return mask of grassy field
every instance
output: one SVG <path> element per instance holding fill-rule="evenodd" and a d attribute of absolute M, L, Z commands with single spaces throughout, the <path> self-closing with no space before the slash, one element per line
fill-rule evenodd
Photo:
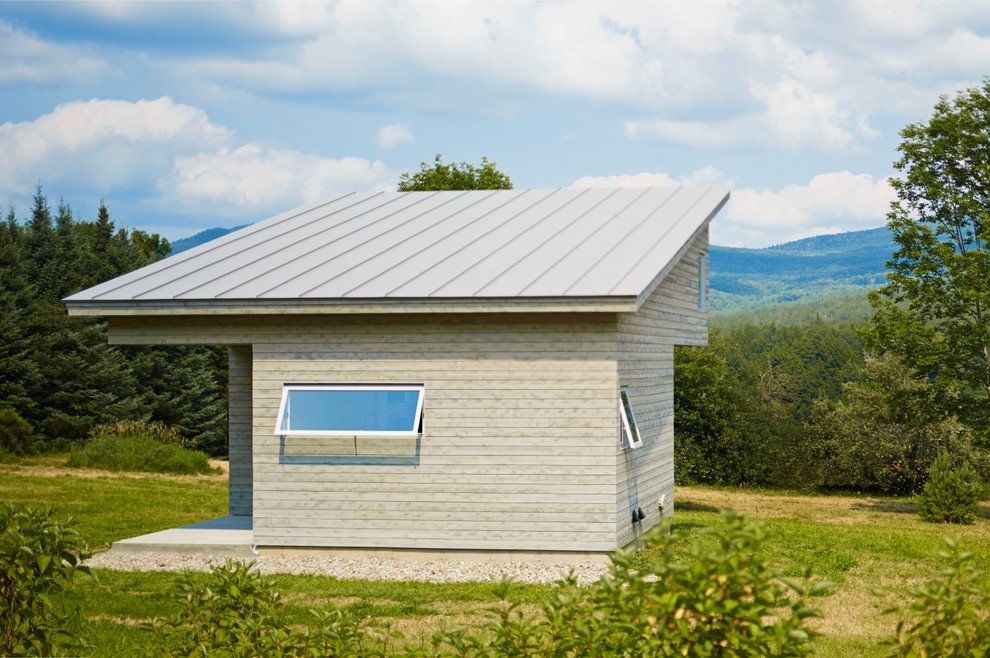
<path fill-rule="evenodd" d="M 719 509 L 728 508 L 763 521 L 767 529 L 766 554 L 781 570 L 795 575 L 806 564 L 818 576 L 837 583 L 832 593 L 814 601 L 826 617 L 816 623 L 820 634 L 818 656 L 880 656 L 888 652 L 881 642 L 893 634 L 895 620 L 881 611 L 891 604 L 905 601 L 908 589 L 934 574 L 943 563 L 937 556 L 946 535 L 959 539 L 963 547 L 975 553 L 976 567 L 990 574 L 990 509 L 984 508 L 976 525 L 967 527 L 937 526 L 920 522 L 911 500 L 856 497 L 814 497 L 742 490 L 678 488 L 675 526 L 691 537 L 704 528 L 720 526 Z M 0 465 L 0 501 L 50 504 L 79 519 L 81 532 L 94 547 L 104 547 L 114 540 L 225 514 L 227 481 L 224 476 L 124 475 L 64 468 L 64 457 L 47 457 Z M 302 622 L 305 607 L 346 606 L 379 622 L 388 621 L 407 635 L 426 637 L 442 623 L 468 625 L 484 620 L 486 611 L 497 599 L 497 587 L 491 583 L 440 585 L 421 583 L 381 583 L 310 576 L 286 576 L 275 579 L 287 602 Z M 96 579 L 84 579 L 63 599 L 91 621 L 93 655 L 131 654 L 148 638 L 137 626 L 141 621 L 170 612 L 169 594 L 179 576 L 168 573 L 133 573 L 98 570 Z M 549 586 L 514 585 L 509 596 L 536 614 L 539 602 L 553 589 Z M 651 560 L 649 548 L 637 555 L 637 560 Z"/>

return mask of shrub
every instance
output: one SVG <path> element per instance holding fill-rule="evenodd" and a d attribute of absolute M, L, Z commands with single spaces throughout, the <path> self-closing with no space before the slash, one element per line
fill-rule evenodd
<path fill-rule="evenodd" d="M 940 555 L 949 561 L 949 566 L 933 579 L 912 592 L 913 599 L 907 608 L 892 608 L 886 612 L 898 615 L 901 621 L 897 624 L 893 655 L 898 657 L 931 656 L 983 656 L 990 645 L 990 620 L 985 612 L 990 609 L 990 590 L 987 579 L 974 568 L 971 562 L 972 554 L 962 552 L 954 542 L 946 539 L 949 551 Z"/>
<path fill-rule="evenodd" d="M 15 410 L 8 408 L 0 408 L 0 451 L 4 451 L 16 453 L 22 453 L 29 447 L 31 440 L 32 428 Z"/>
<path fill-rule="evenodd" d="M 67 615 L 53 604 L 51 596 L 65 588 L 78 572 L 89 573 L 88 568 L 79 563 L 90 555 L 72 520 L 56 521 L 52 508 L 41 509 L 5 504 L 0 509 L 0 655 L 53 655 L 64 650 L 79 650 L 80 646 L 74 615 Z"/>
<path fill-rule="evenodd" d="M 526 618 L 515 604 L 496 608 L 494 618 L 480 635 L 471 636 L 459 631 L 444 631 L 437 640 L 452 647 L 454 654 L 493 658 L 506 655 L 531 656 L 806 656 L 813 648 L 812 634 L 804 624 L 819 613 L 806 605 L 807 598 L 830 587 L 826 582 L 811 586 L 806 572 L 803 582 L 779 577 L 757 553 L 764 538 L 761 526 L 726 512 L 727 531 L 710 533 L 713 542 L 695 544 L 684 561 L 676 557 L 680 536 L 666 527 L 652 531 L 646 537 L 661 557 L 646 568 L 633 569 L 631 552 L 621 551 L 613 558 L 610 573 L 589 587 L 579 587 L 571 576 L 544 605 L 545 620 Z"/>
<path fill-rule="evenodd" d="M 943 450 L 935 459 L 926 482 L 919 497 L 919 516 L 926 521 L 936 523 L 974 524 L 976 518 L 981 491 L 981 487 L 976 481 L 975 475 L 968 465 L 964 464 L 957 469 L 953 469 L 951 455 Z"/>
<path fill-rule="evenodd" d="M 199 474 L 219 472 L 209 465 L 209 457 L 204 452 L 188 450 L 179 445 L 181 438 L 177 433 L 157 424 L 117 423 L 110 425 L 97 426 L 83 445 L 74 449 L 69 456 L 68 465 L 75 467 L 101 468 L 114 471 L 129 471 L 186 474 Z"/>
<path fill-rule="evenodd" d="M 385 655 L 383 651 L 373 651 L 371 647 L 381 647 L 386 640 L 366 632 L 355 615 L 335 608 L 323 613 L 310 609 L 313 627 L 303 627 L 290 624 L 272 579 L 261 575 L 252 570 L 253 563 L 246 564 L 228 559 L 224 565 L 212 568 L 206 583 L 188 577 L 181 582 L 173 597 L 180 607 L 178 613 L 166 619 L 156 619 L 143 627 L 155 637 L 154 649 L 150 652 L 168 656 L 181 655 L 205 655 L 222 657 L 261 656 L 341 656 Z"/>

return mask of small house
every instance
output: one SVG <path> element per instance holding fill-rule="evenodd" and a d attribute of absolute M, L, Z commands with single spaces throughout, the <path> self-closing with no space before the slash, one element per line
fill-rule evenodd
<path fill-rule="evenodd" d="M 305 550 L 524 559 L 594 559 L 631 543 L 673 509 L 673 347 L 706 344 L 708 224 L 729 197 L 724 187 L 462 191 L 349 194 L 289 211 L 67 298 L 70 315 L 107 317 L 111 344 L 229 346 L 230 515 L 249 517 L 258 551 Z"/>

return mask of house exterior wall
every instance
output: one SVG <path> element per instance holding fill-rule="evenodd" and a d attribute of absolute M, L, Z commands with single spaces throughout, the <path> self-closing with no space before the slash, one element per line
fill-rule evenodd
<path fill-rule="evenodd" d="M 630 397 L 643 442 L 642 447 L 633 450 L 621 442 L 616 457 L 616 508 L 617 546 L 632 544 L 639 535 L 660 522 L 659 501 L 664 496 L 664 517 L 673 512 L 674 476 L 673 349 L 675 345 L 707 345 L 707 315 L 699 306 L 699 285 L 707 287 L 707 276 L 699 280 L 698 258 L 706 259 L 702 272 L 707 272 L 708 233 L 706 229 L 690 243 L 680 259 L 636 313 L 617 314 L 618 356 L 618 385 L 629 386 Z M 642 523 L 632 524 L 632 511 L 640 507 L 647 517 Z"/>
<path fill-rule="evenodd" d="M 615 548 L 616 486 L 618 429 L 615 314 L 504 315 L 290 316 L 251 318 L 111 318 L 112 343 L 204 344 L 252 344 L 253 523 L 255 543 L 263 547 L 319 547 L 437 551 L 560 553 L 607 553 Z M 285 463 L 281 439 L 273 433 L 282 390 L 285 383 L 421 383 L 425 385 L 424 431 L 415 465 Z"/>
<path fill-rule="evenodd" d="M 252 492 L 253 476 L 252 451 L 252 345 L 235 345 L 228 348 L 228 449 L 229 471 L 229 513 L 234 516 L 252 516 Z"/>

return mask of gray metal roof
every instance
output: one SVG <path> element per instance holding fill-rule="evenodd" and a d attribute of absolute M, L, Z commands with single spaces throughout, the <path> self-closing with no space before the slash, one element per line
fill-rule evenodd
<path fill-rule="evenodd" d="M 728 199 L 727 188 L 679 188 L 462 191 L 349 194 L 289 211 L 66 298 L 70 311 L 116 306 L 235 306 L 298 303 L 317 308 L 323 302 L 373 301 L 383 305 L 400 301 L 584 299 L 640 298 L 696 233 L 706 225 Z"/>

